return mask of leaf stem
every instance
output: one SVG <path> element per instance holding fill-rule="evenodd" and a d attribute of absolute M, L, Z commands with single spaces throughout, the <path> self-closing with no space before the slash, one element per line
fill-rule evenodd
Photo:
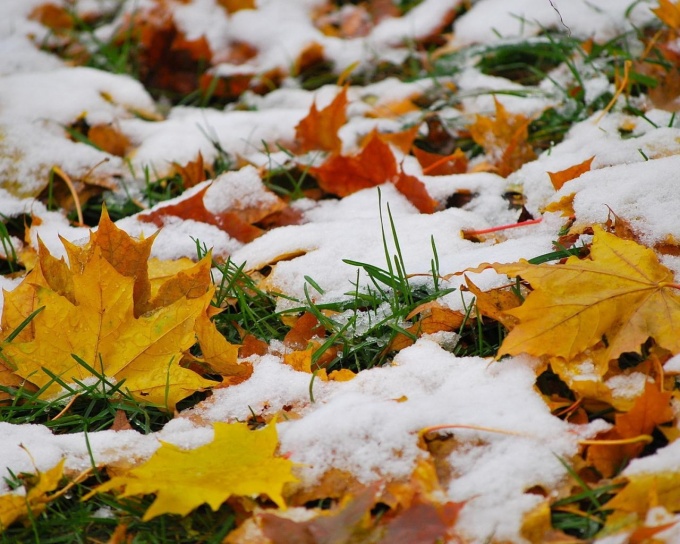
<path fill-rule="evenodd" d="M 538 224 L 542 222 L 542 216 L 541 218 L 515 223 L 497 226 L 486 229 L 474 230 L 463 230 L 464 235 L 469 236 L 473 236 L 492 233 L 504 230 Z"/>

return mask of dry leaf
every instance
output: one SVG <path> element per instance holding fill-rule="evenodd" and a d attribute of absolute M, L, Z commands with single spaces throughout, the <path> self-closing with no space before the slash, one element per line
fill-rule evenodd
<path fill-rule="evenodd" d="M 286 508 L 282 494 L 284 485 L 297 480 L 292 473 L 292 461 L 275 456 L 278 440 L 275 424 L 270 424 L 262 429 L 251 431 L 245 423 L 214 423 L 214 441 L 190 451 L 165 442 L 147 462 L 99 486 L 83 499 L 89 498 L 97 493 L 122 489 L 121 498 L 156 493 L 156 498 L 141 520 L 147 521 L 159 515 L 170 513 L 184 516 L 206 502 L 215 512 L 231 495 L 257 498 L 261 494 L 266 495 L 281 508 Z"/>
<path fill-rule="evenodd" d="M 496 271 L 513 276 L 520 276 L 534 288 L 521 307 L 506 312 L 520 321 L 501 344 L 499 355 L 526 353 L 538 356 L 547 355 L 570 361 L 606 338 L 606 344 L 601 355 L 606 360 L 611 360 L 626 352 L 640 353 L 640 348 L 650 336 L 662 347 L 674 353 L 680 352 L 680 337 L 676 333 L 680 325 L 680 297 L 676 292 L 673 273 L 661 264 L 653 251 L 632 241 L 622 240 L 596 226 L 594 230 L 595 234 L 589 258 L 582 261 L 573 255 L 563 264 L 551 265 L 547 264 L 533 265 L 526 262 L 504 265 L 491 265 Z"/>
<path fill-rule="evenodd" d="M 522 115 L 509 113 L 501 103 L 494 98 L 496 109 L 496 114 L 495 118 L 477 115 L 476 120 L 468 129 L 475 142 L 483 147 L 491 162 L 501 176 L 506 177 L 525 163 L 535 159 L 536 155 L 527 141 L 528 137 L 528 127 L 531 121 Z"/>
<path fill-rule="evenodd" d="M 675 512 L 680 511 L 680 472 L 659 472 L 657 473 L 640 473 L 626 477 L 627 484 L 615 497 L 603 506 L 609 509 L 633 513 L 643 517 L 651 507 L 664 506 L 668 511 Z"/>
<path fill-rule="evenodd" d="M 175 171 L 181 176 L 184 188 L 187 189 L 193 187 L 199 183 L 208 179 L 208 169 L 204 163 L 204 159 L 200 150 L 196 159 L 187 163 L 183 166 L 177 163 L 174 163 Z"/>
<path fill-rule="evenodd" d="M 87 138 L 96 146 L 102 150 L 115 156 L 124 157 L 131 144 L 128 138 L 119 130 L 110 124 L 104 124 L 102 125 L 95 125 L 89 128 L 87 134 Z"/>
<path fill-rule="evenodd" d="M 246 243 L 251 241 L 261 235 L 263 230 L 251 224 L 285 207 L 285 203 L 279 199 L 273 199 L 272 203 L 259 209 L 251 207 L 247 207 L 228 209 L 215 213 L 209 211 L 205 206 L 204 197 L 210 185 L 206 185 L 192 194 L 176 199 L 174 203 L 160 206 L 151 211 L 139 214 L 138 218 L 143 221 L 149 222 L 162 227 L 164 217 L 171 216 L 189 219 L 217 226 L 239 241 Z"/>

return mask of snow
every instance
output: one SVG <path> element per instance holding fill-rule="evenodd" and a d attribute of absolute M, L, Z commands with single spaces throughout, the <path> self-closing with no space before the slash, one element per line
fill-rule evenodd
<path fill-rule="evenodd" d="M 283 364 L 279 352 L 253 358 L 254 376 L 238 385 L 214 391 L 213 396 L 151 435 L 111 430 L 55 436 L 44 426 L 0 424 L 0 473 L 45 471 L 65 457 L 68 472 L 84 471 L 94 462 L 124 467 L 149 458 L 164 440 L 191 449 L 212 440 L 212 422 L 245 420 L 253 412 L 270 416 L 291 408 L 298 418 L 277 419 L 281 452 L 288 452 L 303 486 L 310 486 L 330 468 L 348 470 L 363 483 L 407 477 L 426 452 L 418 447 L 418 432 L 432 426 L 449 425 L 457 446 L 447 459 L 455 475 L 444 491 L 449 500 L 466 502 L 456 528 L 469 542 L 501 541 L 523 542 L 520 532 L 523 516 L 545 499 L 528 489 L 556 489 L 569 478 L 560 460 L 576 455 L 580 442 L 609 427 L 601 420 L 579 426 L 555 418 L 535 388 L 537 360 L 519 356 L 496 360 L 455 356 L 444 348 L 457 340 L 450 334 L 427 335 L 399 353 L 389 366 L 364 370 L 349 382 L 315 381 L 310 399 L 310 376 Z M 237 241 L 215 226 L 167 216 L 151 250 L 159 259 L 195 258 L 197 242 L 253 272 L 272 267 L 265 286 L 302 302 L 308 275 L 324 290 L 312 293 L 316 303 L 336 301 L 369 282 L 368 273 L 344 259 L 384 267 L 397 251 L 390 220 L 396 231 L 407 274 L 431 273 L 434 243 L 438 252 L 442 288 L 458 288 L 464 282 L 463 271 L 486 262 L 514 262 L 550 252 L 566 217 L 545 208 L 573 194 L 576 230 L 606 221 L 610 210 L 630 224 L 647 246 L 680 242 L 680 181 L 680 130 L 669 112 L 647 109 L 647 121 L 622 113 L 619 103 L 605 117 L 597 112 L 572 127 L 566 138 L 506 178 L 487 172 L 428 177 L 411 157 L 404 157 L 403 170 L 418 177 L 441 206 L 434 214 L 422 214 L 391 184 L 363 190 L 339 200 L 297 200 L 292 207 L 301 213 L 301 224 L 274 228 L 248 244 Z M 76 243 L 87 239 L 90 231 L 34 199 L 46 186 L 50 169 L 56 164 L 77 180 L 93 175 L 104 185 L 139 196 L 147 183 L 202 155 L 208 165 L 224 150 L 237 169 L 222 174 L 147 212 L 180 202 L 208 186 L 204 202 L 209 211 L 274 205 L 278 200 L 261 181 L 268 166 L 285 163 L 295 139 L 295 127 L 314 103 L 323 109 L 340 91 L 334 84 L 309 92 L 287 79 L 279 89 L 261 96 L 249 91 L 223 110 L 175 105 L 163 116 L 142 84 L 127 76 L 69 66 L 33 46 L 47 31 L 27 15 L 41 0 L 3 0 L 0 21 L 0 214 L 9 218 L 31 213 L 36 219 L 26 242 L 14 238 L 15 247 L 36 246 L 38 237 L 57 258 L 66 255 L 60 236 Z M 359 71 L 379 59 L 405 59 L 410 39 L 428 36 L 461 1 L 425 0 L 401 19 L 387 18 L 364 36 L 344 40 L 323 34 L 312 21 L 321 0 L 258 0 L 256 9 L 228 14 L 213 0 L 173 3 L 175 21 L 190 39 L 205 35 L 216 54 L 238 41 L 257 48 L 257 55 L 244 64 L 222 63 L 214 68 L 215 74 L 292 72 L 302 50 L 316 42 L 338 72 L 357 62 Z M 476 114 L 494 112 L 494 96 L 512 112 L 534 117 L 563 100 L 557 83 L 528 88 L 508 80 L 483 74 L 466 58 L 457 74 L 405 83 L 393 78 L 362 87 L 348 87 L 348 122 L 341 131 L 344 153 L 356 150 L 359 140 L 376 126 L 395 131 L 422 120 L 419 113 L 384 120 L 370 117 L 375 108 L 443 89 L 457 88 L 456 107 L 442 105 L 438 116 L 460 127 Z M 615 1 L 554 0 L 555 10 L 546 0 L 479 0 L 454 22 L 448 47 L 534 37 L 547 27 L 559 29 L 564 24 L 576 38 L 602 41 L 653 18 L 648 3 Z M 134 149 L 125 160 L 68 138 L 64 128 L 81 119 L 90 124 L 111 124 L 130 140 Z M 518 214 L 503 195 L 514 188 L 525 194 L 527 210 L 545 221 L 471 242 L 461 232 L 516 222 Z M 647 457 L 633 460 L 622 475 L 680 469 L 680 443 L 676 441 Z M 633 372 L 606 380 L 614 398 L 629 400 L 642 392 L 647 376 Z M 554 190 L 547 173 L 560 171 L 593 157 L 592 170 Z M 151 236 L 158 228 L 134 215 L 119 221 L 118 226 L 134 236 Z M 489 271 L 467 274 L 483 291 L 504 284 L 508 279 Z M 590 101 L 613 89 L 605 77 L 592 77 L 585 88 Z M 472 297 L 457 290 L 441 300 L 452 309 L 464 310 Z M 474 196 L 464 207 L 444 209 L 448 198 L 461 191 Z M 680 373 L 680 360 L 676 354 L 664 367 L 668 373 Z M 595 366 L 585 362 L 577 379 L 591 379 Z M 0 286 L 10 291 L 20 280 L 0 276 Z M 116 22 L 134 9 L 145 4 L 127 1 Z M 680 272 L 680 259 L 665 255 L 663 263 Z M 100 10 L 95 0 L 80 3 L 79 10 Z M 298 305 L 281 297 L 278 310 Z M 680 529 L 667 529 L 668 538 L 678 538 Z M 571 77 L 556 70 L 553 81 Z M 526 90 L 527 96 L 503 94 Z"/>

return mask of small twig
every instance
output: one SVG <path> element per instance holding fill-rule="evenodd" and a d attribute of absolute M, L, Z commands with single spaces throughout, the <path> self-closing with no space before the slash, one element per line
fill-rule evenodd
<path fill-rule="evenodd" d="M 572 33 L 572 32 L 569 26 L 565 23 L 561 13 L 558 8 L 557 8 L 553 2 L 553 0 L 548 0 L 552 8 L 557 14 L 559 18 L 561 24 L 567 31 L 569 37 L 571 37 Z"/>
<path fill-rule="evenodd" d="M 421 436 L 428 433 L 448 429 L 460 429 L 473 430 L 516 436 L 527 436 L 522 433 L 487 427 L 474 425 L 456 424 L 442 424 L 421 429 L 420 434 Z"/>

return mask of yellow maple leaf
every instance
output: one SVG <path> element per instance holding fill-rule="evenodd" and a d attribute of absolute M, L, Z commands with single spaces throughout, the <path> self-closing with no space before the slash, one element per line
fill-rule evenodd
<path fill-rule="evenodd" d="M 545 355 L 571 360 L 605 340 L 601 355 L 606 362 L 626 352 L 640 352 L 640 346 L 651 336 L 657 344 L 674 353 L 680 352 L 680 336 L 676 333 L 680 325 L 680 302 L 672 272 L 662 265 L 653 251 L 632 241 L 623 240 L 596 226 L 589 259 L 581 260 L 572 255 L 563 265 L 533 265 L 525 261 L 515 264 L 491 265 L 496 271 L 513 276 L 520 276 L 530 284 L 533 289 L 522 306 L 505 312 L 519 321 L 502 343 L 499 355 L 526 353 L 538 356 Z"/>
<path fill-rule="evenodd" d="M 19 376 L 44 389 L 41 394 L 48 399 L 62 392 L 62 388 L 42 367 L 67 384 L 93 378 L 94 374 L 74 357 L 77 357 L 98 373 L 118 381 L 125 380 L 124 387 L 139 399 L 173 409 L 176 403 L 193 392 L 215 384 L 178 365 L 182 354 L 195 343 L 194 325 L 197 318 L 206 312 L 213 293 L 209 290 L 201 297 L 191 299 L 184 297 L 169 305 L 135 318 L 133 312 L 134 279 L 120 275 L 103 256 L 97 246 L 81 272 L 73 271 L 74 302 L 47 287 L 35 286 L 35 307 L 45 307 L 33 320 L 34 334 L 30 341 L 2 343 L 2 356 Z"/>
<path fill-rule="evenodd" d="M 43 512 L 47 504 L 51 499 L 47 494 L 55 490 L 58 486 L 63 474 L 64 458 L 56 466 L 44 472 L 40 472 L 25 479 L 24 493 L 11 492 L 0 496 L 0 533 L 14 523 L 31 515 L 37 515 Z"/>
<path fill-rule="evenodd" d="M 607 509 L 635 513 L 644 516 L 649 509 L 656 506 L 663 506 L 670 511 L 680 511 L 680 472 L 670 472 L 643 473 L 632 475 L 625 478 L 628 482 L 624 488 L 611 500 L 605 505 Z"/>
<path fill-rule="evenodd" d="M 286 508 L 282 493 L 285 483 L 297 481 L 292 472 L 292 461 L 274 456 L 278 441 L 275 423 L 253 432 L 245 423 L 218 423 L 214 424 L 215 438 L 209 444 L 190 450 L 186 450 L 165 442 L 146 463 L 130 470 L 124 476 L 117 476 L 93 490 L 84 499 L 90 498 L 93 494 L 122 488 L 121 497 L 156 494 L 156 498 L 144 515 L 143 522 L 162 514 L 171 513 L 183 516 L 202 504 L 207 503 L 215 512 L 231 495 L 254 497 L 265 494 L 280 507 Z"/>
<path fill-rule="evenodd" d="M 104 211 L 98 232 L 92 234 L 90 242 L 82 247 L 64 242 L 70 262 L 54 258 L 40 243 L 38 264 L 14 291 L 6 293 L 2 321 L 2 353 L 0 361 L 0 384 L 15 385 L 17 375 L 42 389 L 41 395 L 50 399 L 63 391 L 59 382 L 68 385 L 103 376 L 118 382 L 125 380 L 123 388 L 140 400 L 173 409 L 178 401 L 196 391 L 216 384 L 179 365 L 182 358 L 195 343 L 197 337 L 219 351 L 208 362 L 216 372 L 248 378 L 250 368 L 240 368 L 237 362 L 237 348 L 214 336 L 218 334 L 209 318 L 211 301 L 214 290 L 210 278 L 211 255 L 188 267 L 184 262 L 174 274 L 168 274 L 168 267 L 161 267 L 167 276 L 152 291 L 147 261 L 153 237 L 138 242 L 116 227 Z M 42 309 L 14 339 L 9 335 L 34 311 Z"/>
<path fill-rule="evenodd" d="M 470 134 L 475 142 L 483 148 L 500 176 L 506 177 L 525 163 L 537 158 L 534 151 L 527 141 L 528 137 L 528 127 L 531 120 L 522 115 L 509 113 L 501 103 L 494 98 L 496 110 L 495 118 L 477 115 L 475 122 L 468 127 Z"/>

